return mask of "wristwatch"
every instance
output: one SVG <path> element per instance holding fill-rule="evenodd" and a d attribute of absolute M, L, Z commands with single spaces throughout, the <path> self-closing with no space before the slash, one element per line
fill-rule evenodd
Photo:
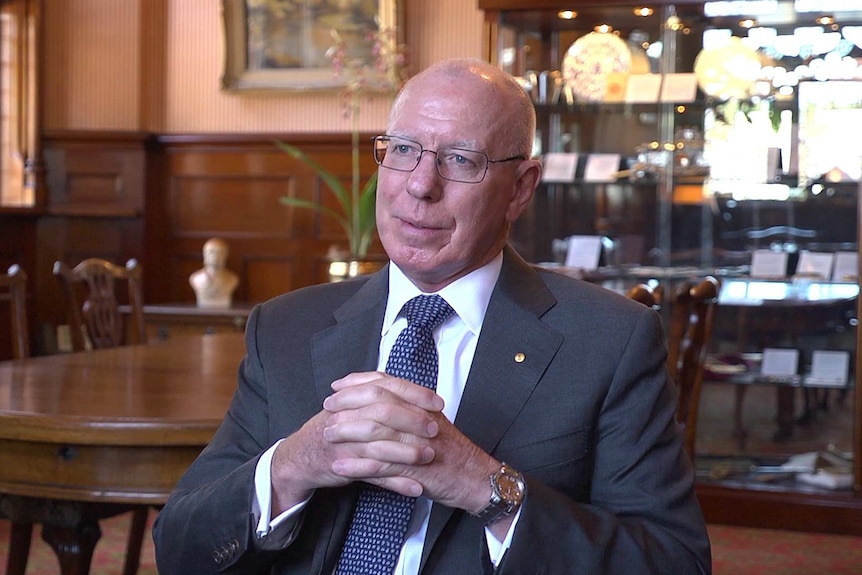
<path fill-rule="evenodd" d="M 500 469 L 489 476 L 492 492 L 488 505 L 483 509 L 475 514 L 485 525 L 489 525 L 504 517 L 510 516 L 516 512 L 521 505 L 526 495 L 526 484 L 522 474 L 510 466 L 503 462 Z"/>

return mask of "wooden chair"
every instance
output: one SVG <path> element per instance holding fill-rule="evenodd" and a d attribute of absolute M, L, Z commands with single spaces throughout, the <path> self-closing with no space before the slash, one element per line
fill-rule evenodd
<path fill-rule="evenodd" d="M 647 284 L 641 283 L 630 288 L 626 293 L 627 297 L 654 309 L 659 310 L 661 309 L 664 294 L 662 286 L 653 287 Z"/>
<path fill-rule="evenodd" d="M 698 283 L 685 282 L 677 289 L 671 302 L 670 316 L 667 336 L 668 352 L 667 364 L 670 374 L 678 389 L 679 399 L 677 418 L 685 427 L 685 446 L 690 456 L 694 458 L 698 413 L 706 356 L 711 339 L 720 285 L 719 280 L 712 276 L 708 276 Z"/>
<path fill-rule="evenodd" d="M 8 294 L 10 305 L 12 348 L 12 357 L 16 359 L 29 357 L 29 334 L 26 311 L 26 294 L 27 274 L 16 264 L 12 264 L 5 274 L 0 274 L 0 286 L 4 294 Z"/>
<path fill-rule="evenodd" d="M 0 274 L 0 295 L 7 296 L 10 306 L 12 353 L 13 359 L 22 359 L 30 356 L 29 333 L 26 310 L 26 296 L 27 274 L 16 264 L 12 264 L 5 274 Z M 11 575 L 24 575 L 32 537 L 32 524 L 12 520 L 9 541 L 6 574 Z"/>
<path fill-rule="evenodd" d="M 53 272 L 59 282 L 63 294 L 65 310 L 73 351 L 114 347 L 126 344 L 141 344 L 147 341 L 143 313 L 142 270 L 135 259 L 131 259 L 122 267 L 101 258 L 89 258 L 72 268 L 60 261 L 55 262 Z M 143 505 L 132 508 L 132 521 L 129 533 L 123 575 L 134 575 L 138 570 L 143 539 L 145 535 L 148 516 L 148 506 Z M 127 283 L 131 325 L 126 329 L 117 299 L 117 282 Z"/>
<path fill-rule="evenodd" d="M 130 259 L 124 268 L 104 259 L 90 258 L 81 262 L 73 268 L 59 261 L 54 264 L 53 273 L 59 280 L 64 299 L 65 310 L 73 351 L 113 347 L 126 344 L 146 343 L 146 333 L 143 315 L 142 280 L 142 270 L 135 259 Z M 130 329 L 126 330 L 117 299 L 116 285 L 118 281 L 127 282 L 130 313 Z M 128 342 L 125 334 L 129 333 Z"/>

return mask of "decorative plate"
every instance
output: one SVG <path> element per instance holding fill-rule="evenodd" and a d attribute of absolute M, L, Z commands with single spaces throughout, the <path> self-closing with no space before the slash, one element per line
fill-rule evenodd
<path fill-rule="evenodd" d="M 573 92 L 577 100 L 585 102 L 601 102 L 605 97 L 608 79 L 611 74 L 629 74 L 632 64 L 632 54 L 626 42 L 614 34 L 592 32 L 575 40 L 565 54 L 562 65 L 562 76 Z"/>

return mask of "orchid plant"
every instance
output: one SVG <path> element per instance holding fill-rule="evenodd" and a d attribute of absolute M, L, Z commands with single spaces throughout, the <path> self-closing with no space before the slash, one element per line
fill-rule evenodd
<path fill-rule="evenodd" d="M 393 94 L 403 84 L 405 63 L 404 48 L 396 43 L 396 31 L 391 28 L 381 28 L 366 35 L 364 40 L 369 46 L 374 61 L 370 64 L 366 58 L 352 57 L 349 45 L 337 30 L 332 30 L 333 44 L 327 52 L 333 66 L 334 74 L 344 82 L 344 117 L 350 121 L 352 151 L 351 160 L 352 174 L 349 188 L 334 174 L 310 158 L 305 152 L 293 145 L 277 140 L 276 145 L 289 155 L 304 162 L 316 172 L 336 198 L 340 210 L 335 210 L 315 202 L 292 197 L 282 197 L 281 202 L 285 205 L 315 210 L 334 218 L 341 226 L 347 235 L 349 255 L 354 258 L 365 258 L 371 244 L 376 227 L 375 202 L 377 179 L 376 171 L 362 186 L 360 168 L 359 115 L 363 93 L 382 93 Z"/>

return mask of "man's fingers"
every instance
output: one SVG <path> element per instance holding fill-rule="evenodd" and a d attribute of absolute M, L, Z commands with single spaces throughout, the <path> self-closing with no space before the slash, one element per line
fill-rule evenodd
<path fill-rule="evenodd" d="M 392 477 L 401 475 L 406 466 L 426 465 L 435 459 L 435 451 L 430 446 L 409 446 L 395 442 L 379 442 L 375 444 L 365 444 L 355 451 L 355 457 L 343 457 L 334 460 L 331 465 L 332 471 L 340 476 L 357 479 Z"/>
<path fill-rule="evenodd" d="M 324 430 L 324 438 L 331 442 L 392 440 L 410 442 L 410 436 L 428 439 L 435 437 L 439 431 L 439 424 L 425 412 L 418 412 L 384 404 L 378 404 L 347 412 L 333 413 Z"/>
<path fill-rule="evenodd" d="M 422 485 L 416 481 L 405 477 L 388 477 L 384 478 L 366 480 L 367 482 L 409 497 L 419 497 L 424 491 Z"/>
<path fill-rule="evenodd" d="M 425 410 L 432 411 L 442 411 L 444 404 L 443 399 L 432 390 L 405 380 L 379 372 L 362 372 L 350 374 L 342 379 L 334 381 L 331 386 L 335 393 L 324 400 L 324 408 L 330 411 L 337 411 L 345 409 L 354 409 L 362 405 L 393 400 L 397 399 Z"/>
<path fill-rule="evenodd" d="M 334 381 L 331 386 L 334 390 L 341 389 L 365 383 L 368 383 L 381 378 L 384 374 L 377 371 L 373 371 L 369 372 L 353 372 L 344 377 Z"/>

